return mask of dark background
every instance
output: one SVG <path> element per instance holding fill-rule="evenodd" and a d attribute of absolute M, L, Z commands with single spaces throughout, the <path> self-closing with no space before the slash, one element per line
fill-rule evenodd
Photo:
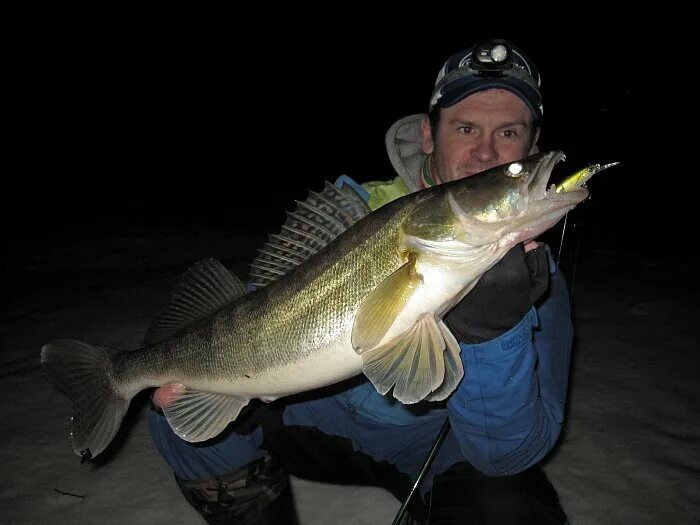
<path fill-rule="evenodd" d="M 439 67 L 449 55 L 484 38 L 508 38 L 532 57 L 542 72 L 545 115 L 540 149 L 563 149 L 569 158 L 559 176 L 592 163 L 622 162 L 619 167 L 599 175 L 589 185 L 593 197 L 575 212 L 592 243 L 622 245 L 659 253 L 686 236 L 693 226 L 679 217 L 689 211 L 686 191 L 670 190 L 685 174 L 672 164 L 683 154 L 659 147 L 670 134 L 668 119 L 686 119 L 689 111 L 673 109 L 679 97 L 659 94 L 668 65 L 658 60 L 675 44 L 647 29 L 661 26 L 652 12 L 616 19 L 594 7 L 577 12 L 529 7 L 518 10 L 495 2 L 480 8 L 437 3 L 414 6 L 376 3 L 374 8 L 280 6 L 267 3 L 240 8 L 170 7 L 36 7 L 22 19 L 17 79 L 21 162 L 6 173 L 2 202 L 10 238 L 27 247 L 57 237 L 137 232 L 163 226 L 277 230 L 294 201 L 345 172 L 360 182 L 395 177 L 384 148 L 384 133 L 397 118 L 424 111 Z"/>

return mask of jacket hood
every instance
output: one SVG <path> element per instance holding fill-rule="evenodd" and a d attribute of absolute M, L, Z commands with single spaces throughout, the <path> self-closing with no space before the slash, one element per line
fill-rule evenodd
<path fill-rule="evenodd" d="M 411 192 L 418 190 L 421 167 L 426 156 L 422 150 L 421 121 L 428 116 L 424 113 L 411 115 L 403 118 L 394 123 L 387 132 L 385 138 L 385 143 L 390 161 L 397 172 Z"/>

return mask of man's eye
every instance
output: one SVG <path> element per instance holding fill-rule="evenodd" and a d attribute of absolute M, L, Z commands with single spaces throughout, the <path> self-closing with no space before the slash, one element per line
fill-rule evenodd
<path fill-rule="evenodd" d="M 461 126 L 457 128 L 459 133 L 464 134 L 469 134 L 473 132 L 473 128 L 470 126 Z"/>
<path fill-rule="evenodd" d="M 510 139 L 514 139 L 518 137 L 518 133 L 514 130 L 504 130 L 502 133 L 502 137 Z"/>

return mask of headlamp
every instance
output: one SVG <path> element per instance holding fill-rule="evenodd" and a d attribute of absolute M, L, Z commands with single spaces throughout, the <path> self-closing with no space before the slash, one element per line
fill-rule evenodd
<path fill-rule="evenodd" d="M 504 40 L 494 40 L 477 45 L 472 53 L 470 63 L 471 68 L 477 75 L 500 76 L 506 71 L 512 68 L 513 64 L 511 59 L 512 51 L 510 44 Z"/>

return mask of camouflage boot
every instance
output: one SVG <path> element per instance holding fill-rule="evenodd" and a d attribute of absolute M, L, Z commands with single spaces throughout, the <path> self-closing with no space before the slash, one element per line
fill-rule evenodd
<path fill-rule="evenodd" d="M 237 525 L 260 524 L 296 524 L 296 515 L 287 474 L 279 463 L 269 455 L 233 472 L 212 478 L 192 480 L 176 480 L 185 498 L 203 517 L 207 523 L 214 525 L 233 524 Z"/>

